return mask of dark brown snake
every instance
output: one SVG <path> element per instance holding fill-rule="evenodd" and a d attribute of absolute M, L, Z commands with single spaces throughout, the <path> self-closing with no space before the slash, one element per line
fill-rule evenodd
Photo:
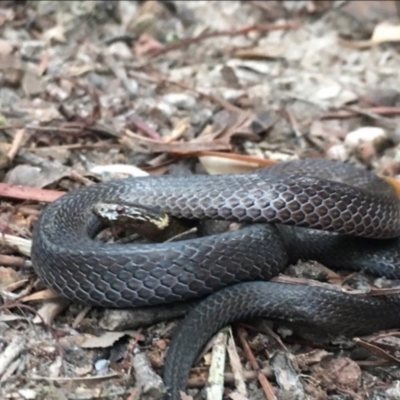
<path fill-rule="evenodd" d="M 235 321 L 260 316 L 318 327 L 326 332 L 350 335 L 400 327 L 400 298 L 395 296 L 357 296 L 328 288 L 265 282 L 299 259 L 313 259 L 332 267 L 351 268 L 397 280 L 400 276 L 400 203 L 396 192 L 387 182 L 371 173 L 350 165 L 320 160 L 302 160 L 280 164 L 268 169 L 246 174 L 216 176 L 160 177 L 133 178 L 102 183 L 80 189 L 63 196 L 45 209 L 35 227 L 33 236 L 32 259 L 36 272 L 47 285 L 68 299 L 103 307 L 138 307 L 176 302 L 210 295 L 191 311 L 172 341 L 165 364 L 164 377 L 171 398 L 179 399 L 179 390 L 185 390 L 188 373 L 196 357 L 209 338 L 221 328 Z M 151 207 L 178 218 L 197 219 L 222 219 L 247 223 L 244 228 L 236 231 L 173 243 L 130 245 L 105 244 L 92 239 L 102 227 L 92 211 L 93 206 L 100 201 L 121 202 Z"/>

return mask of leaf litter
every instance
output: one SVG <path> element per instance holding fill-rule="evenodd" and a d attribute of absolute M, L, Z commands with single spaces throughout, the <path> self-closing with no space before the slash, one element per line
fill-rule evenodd
<path fill-rule="evenodd" d="M 100 310 L 61 300 L 41 283 L 30 270 L 29 252 L 32 229 L 42 208 L 71 189 L 116 177 L 164 174 L 222 173 L 245 172 L 283 160 L 307 157 L 349 161 L 392 178 L 400 178 L 400 99 L 398 66 L 400 61 L 398 52 L 400 9 L 395 1 L 343 2 L 290 1 L 168 2 L 146 1 L 27 2 L 3 1 L 0 5 L 0 117 L 1 225 L 0 281 L 2 285 L 0 360 L 1 398 L 129 399 L 158 397 L 163 391 L 158 378 L 176 321 L 159 322 L 166 316 L 173 320 L 185 314 L 185 307 L 170 307 L 149 312 L 141 310 Z M 233 334 L 216 348 L 224 360 L 225 345 L 229 354 L 223 366 L 210 365 L 210 352 L 200 359 L 190 376 L 188 398 L 195 396 L 218 377 L 218 385 L 208 392 L 208 398 L 255 399 L 290 398 L 350 399 L 390 399 L 399 390 L 398 331 L 386 336 L 323 344 L 307 336 L 299 338 L 289 329 L 269 334 L 256 322 L 251 325 L 233 327 Z M 318 264 L 303 263 L 287 271 L 294 283 L 307 285 L 307 279 L 321 278 L 347 288 L 351 283 L 372 295 L 397 290 L 388 284 L 335 273 Z M 137 336 L 129 329 L 142 329 Z"/>

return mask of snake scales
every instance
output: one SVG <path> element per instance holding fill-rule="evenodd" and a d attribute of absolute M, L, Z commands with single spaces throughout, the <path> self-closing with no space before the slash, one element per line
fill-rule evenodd
<path fill-rule="evenodd" d="M 394 296 L 368 297 L 355 296 L 327 288 L 265 282 L 299 259 L 314 259 L 330 267 L 352 268 L 395 279 L 399 279 L 400 251 L 400 202 L 394 189 L 387 182 L 371 173 L 350 165 L 320 160 L 297 160 L 247 174 L 217 176 L 157 177 L 133 178 L 102 183 L 80 189 L 65 195 L 47 207 L 41 215 L 34 229 L 32 259 L 36 272 L 45 283 L 66 298 L 92 305 L 108 307 L 137 307 L 176 302 L 210 295 L 191 312 L 172 340 L 165 366 L 164 379 L 172 399 L 179 399 L 179 390 L 185 390 L 188 372 L 197 355 L 208 339 L 220 328 L 239 319 L 262 316 L 317 326 L 327 331 L 348 334 L 363 333 L 400 326 L 400 299 Z M 92 239 L 102 227 L 92 210 L 94 205 L 101 201 L 121 202 L 141 205 L 165 212 L 177 218 L 198 219 L 222 219 L 246 223 L 243 229 L 226 233 L 172 243 L 119 245 L 102 243 Z"/>

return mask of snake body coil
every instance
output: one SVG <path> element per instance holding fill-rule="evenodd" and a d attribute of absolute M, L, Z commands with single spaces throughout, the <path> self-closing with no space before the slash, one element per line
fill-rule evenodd
<path fill-rule="evenodd" d="M 332 290 L 253 281 L 265 281 L 282 271 L 289 263 L 301 258 L 315 259 L 335 266 L 352 263 L 349 267 L 398 278 L 400 253 L 397 238 L 400 234 L 400 203 L 394 189 L 383 180 L 370 173 L 348 165 L 319 160 L 301 160 L 281 164 L 255 173 L 219 176 L 151 177 L 112 181 L 83 188 L 63 196 L 45 209 L 34 229 L 32 259 L 36 271 L 43 281 L 66 298 L 84 303 L 107 307 L 136 307 L 175 302 L 208 295 L 220 289 L 189 315 L 171 346 L 166 364 L 165 379 L 173 398 L 179 398 L 179 390 L 184 388 L 190 366 L 207 339 L 222 326 L 235 320 L 260 315 L 335 328 L 339 332 L 359 332 L 400 326 L 399 300 L 388 298 L 357 298 Z M 130 203 L 153 208 L 179 218 L 196 219 L 222 219 L 253 224 L 237 231 L 174 243 L 139 245 L 108 245 L 92 239 L 102 227 L 92 212 L 93 205 L 102 201 Z M 314 232 L 289 226 L 323 230 L 336 233 L 316 236 Z M 279 231 L 274 224 L 282 224 L 288 227 Z M 351 239 L 336 234 L 355 235 Z M 190 350 L 181 348 L 186 343 Z"/>

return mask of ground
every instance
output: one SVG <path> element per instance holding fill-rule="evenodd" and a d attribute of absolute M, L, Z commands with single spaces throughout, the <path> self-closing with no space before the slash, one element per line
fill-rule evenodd
<path fill-rule="evenodd" d="M 0 224 L 4 238 L 0 258 L 0 282 L 4 303 L 0 316 L 0 353 L 1 399 L 123 399 L 156 398 L 161 391 L 158 378 L 176 321 L 159 321 L 159 313 L 102 310 L 65 302 L 52 293 L 32 274 L 29 253 L 32 229 L 42 209 L 66 191 L 113 177 L 138 176 L 146 173 L 179 175 L 246 171 L 275 162 L 299 158 L 324 158 L 348 162 L 395 179 L 400 173 L 400 100 L 399 9 L 395 1 L 199 1 L 195 2 L 119 1 L 52 2 L 4 1 L 0 3 L 0 123 L 1 209 Z M 225 380 L 224 398 L 236 399 L 400 399 L 399 343 L 395 332 L 376 339 L 358 339 L 325 344 L 291 335 L 291 331 L 280 329 L 277 337 L 262 320 L 251 325 L 237 325 L 214 341 L 214 355 L 227 340 Z M 197 398 L 203 394 L 211 359 L 210 352 L 202 357 L 190 377 L 190 396 Z M 309 278 L 322 276 L 338 283 L 344 277 L 315 264 L 302 264 L 288 274 Z M 179 306 L 162 311 L 171 317 L 183 315 Z M 352 277 L 362 286 L 364 277 Z"/>

